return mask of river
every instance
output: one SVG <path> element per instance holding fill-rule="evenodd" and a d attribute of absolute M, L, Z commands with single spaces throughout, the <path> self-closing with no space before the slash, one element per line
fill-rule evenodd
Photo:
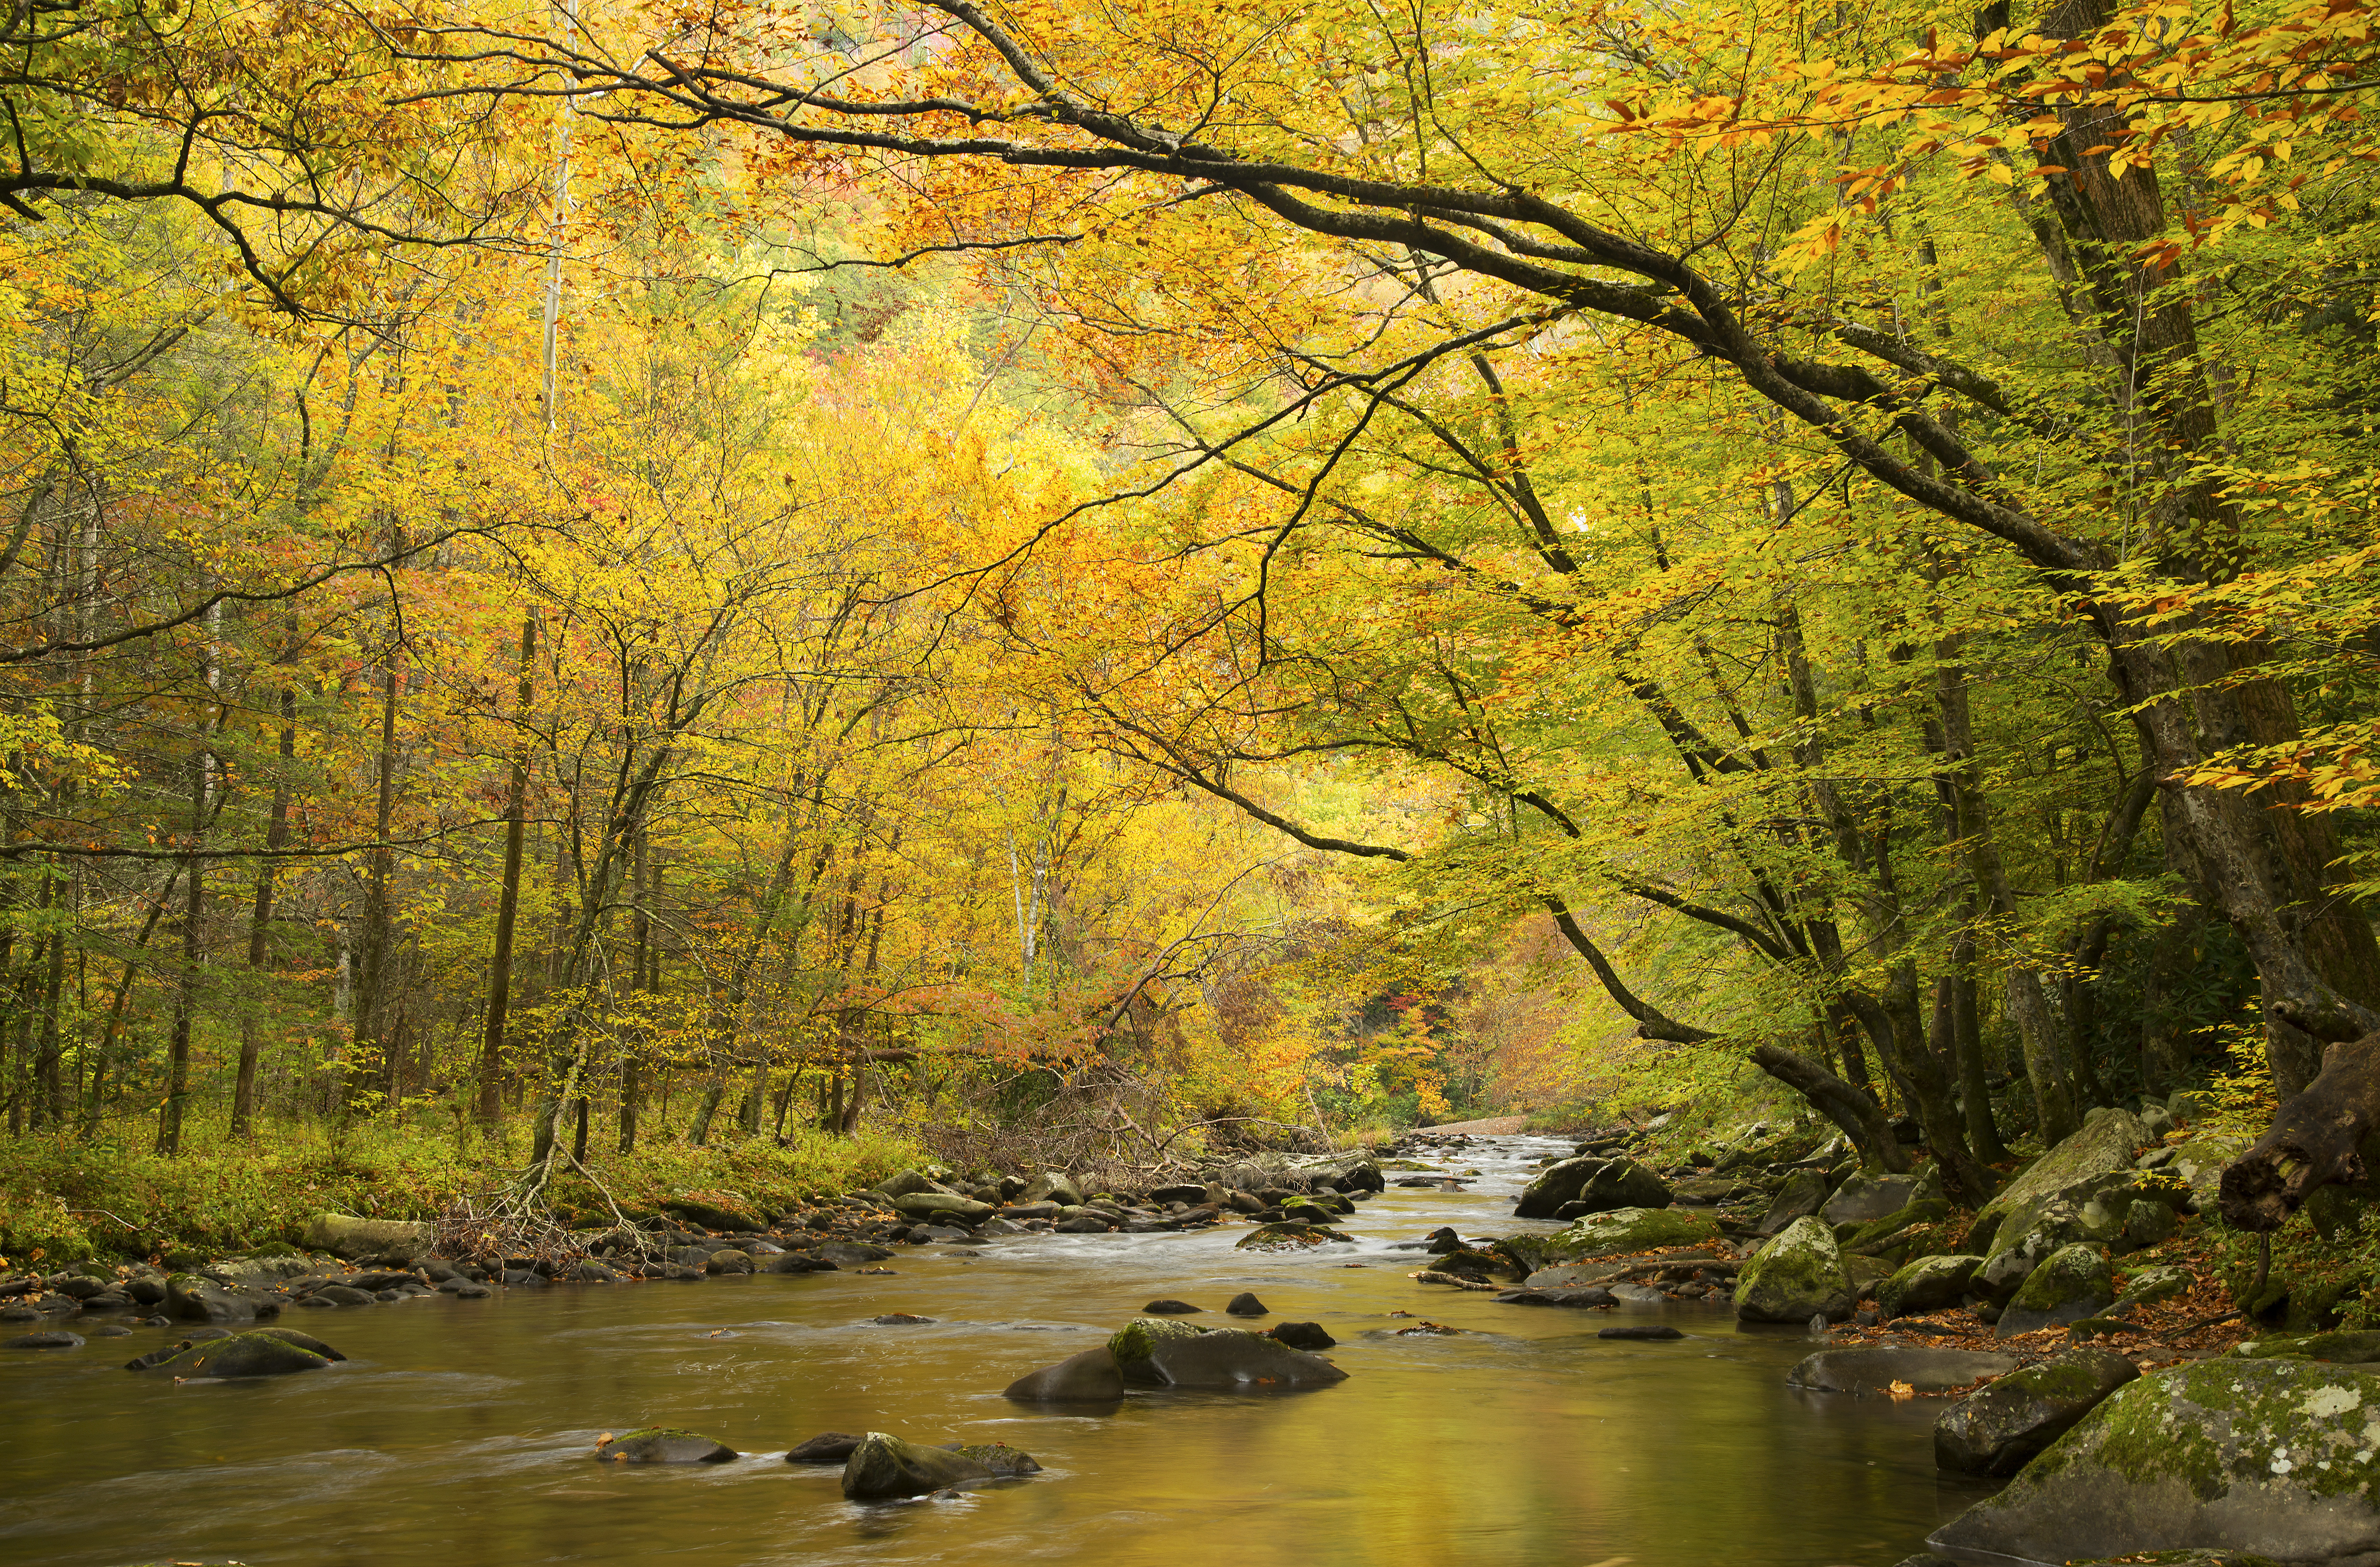
<path fill-rule="evenodd" d="M 1441 1162 L 1482 1177 L 1465 1192 L 1390 1190 L 1358 1208 L 1349 1245 L 1287 1256 L 1234 1251 L 1245 1225 L 1176 1234 L 1025 1237 L 986 1246 L 902 1248 L 891 1276 L 829 1274 L 559 1288 L 288 1316 L 351 1357 L 333 1369 L 259 1382 L 176 1385 L 118 1367 L 176 1335 L 146 1328 L 78 1350 L 0 1354 L 0 1561 L 103 1567 L 154 1561 L 389 1566 L 567 1562 L 1269 1564 L 1317 1567 L 1411 1561 L 1523 1567 L 1890 1567 L 1982 1491 L 1935 1472 L 1929 1428 L 1941 1405 L 1796 1391 L 1783 1379 L 1812 1345 L 1799 1332 L 1741 1332 L 1724 1305 L 1635 1306 L 1602 1312 L 1523 1307 L 1408 1279 L 1420 1260 L 1389 1246 L 1448 1223 L 1473 1236 L 1529 1228 L 1509 1215 L 1528 1162 L 1569 1145 L 1513 1136 L 1475 1144 Z M 1110 1415 L 1009 1404 L 999 1392 L 1014 1377 L 1092 1345 L 1152 1298 L 1181 1297 L 1211 1314 L 1243 1289 L 1257 1292 L 1277 1320 L 1318 1320 L 1337 1339 L 1344 1384 L 1293 1395 L 1136 1394 Z M 1036 1454 L 1045 1473 L 949 1500 L 861 1507 L 842 1500 L 835 1469 L 786 1465 L 783 1451 L 817 1432 L 870 1428 L 929 1442 L 1003 1440 Z M 698 1468 L 632 1468 L 590 1461 L 597 1435 L 647 1424 L 684 1425 L 736 1447 L 742 1462 Z M 1687 1333 L 1676 1342 L 1600 1341 L 1598 1328 L 1660 1318 Z M 1393 1337 L 1399 1310 L 1467 1330 L 1458 1336 Z M 900 1311 L 935 1318 L 929 1325 L 878 1326 L 870 1318 Z"/>

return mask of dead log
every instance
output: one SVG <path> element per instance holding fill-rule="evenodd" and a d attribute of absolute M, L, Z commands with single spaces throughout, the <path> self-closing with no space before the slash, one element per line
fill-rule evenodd
<path fill-rule="evenodd" d="M 2317 1187 L 2360 1181 L 2367 1174 L 2358 1146 L 2380 1125 L 2380 1030 L 2327 1046 L 2320 1073 L 2302 1091 L 2283 1102 L 2259 1142 L 2224 1170 L 2219 1184 L 2219 1210 L 2226 1222 L 2241 1230 L 2268 1233 L 2279 1229 Z"/>

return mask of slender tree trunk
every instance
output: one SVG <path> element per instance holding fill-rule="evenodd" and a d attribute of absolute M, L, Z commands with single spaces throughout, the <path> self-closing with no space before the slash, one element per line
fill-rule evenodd
<path fill-rule="evenodd" d="M 179 1156 L 188 1091 L 195 1014 L 200 982 L 201 934 L 205 883 L 203 840 L 212 811 L 213 758 L 210 747 L 210 720 L 219 722 L 219 708 L 200 722 L 192 766 L 190 832 L 191 851 L 185 863 L 186 893 L 182 935 L 182 962 L 170 1037 L 167 1093 L 161 1115 L 155 1151 L 166 1157 Z M 206 615 L 205 681 L 211 696 L 219 697 L 220 669 L 215 640 L 220 626 L 219 605 Z"/>
<path fill-rule="evenodd" d="M 290 830 L 290 775 L 294 765 L 296 743 L 296 692 L 285 684 L 278 693 L 280 769 L 274 783 L 266 839 L 269 855 L 258 867 L 250 923 L 248 961 L 250 972 L 260 979 L 269 970 L 270 935 L 277 887 L 277 862 L 269 856 L 286 847 Z M 240 1052 L 231 1123 L 232 1136 L 245 1139 L 252 1136 L 261 1030 L 255 1012 L 264 999 L 261 993 L 243 1011 Z"/>
<path fill-rule="evenodd" d="M 514 952 L 526 831 L 526 800 L 529 751 L 527 726 L 533 700 L 533 667 L 538 632 L 534 611 L 523 613 L 516 711 L 523 729 L 511 768 L 505 808 L 506 839 L 491 963 L 488 999 L 479 1069 L 477 1118 L 482 1126 L 492 1127 L 501 1118 L 504 1045 L 514 966 Z"/>
<path fill-rule="evenodd" d="M 1967 900 L 1967 916 L 1952 946 L 1953 972 L 1949 979 L 1952 1040 L 1970 1147 L 1981 1161 L 1990 1166 L 2009 1162 L 2010 1156 L 1998 1131 L 1990 1104 L 1977 1004 L 1977 988 L 1972 972 L 1976 952 L 1973 932 L 1973 900 Z"/>

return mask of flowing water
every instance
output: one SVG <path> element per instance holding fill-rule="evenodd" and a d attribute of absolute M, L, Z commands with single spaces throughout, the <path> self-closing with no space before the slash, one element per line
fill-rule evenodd
<path fill-rule="evenodd" d="M 175 1385 L 117 1367 L 175 1335 L 152 1328 L 72 1351 L 0 1353 L 0 1562 L 489 1563 L 1230 1563 L 1329 1567 L 1381 1562 L 1660 1567 L 1890 1567 L 1980 1492 L 1936 1476 L 1929 1427 L 1940 1406 L 1790 1391 L 1784 1373 L 1811 1345 L 1802 1334 L 1740 1331 L 1724 1305 L 1641 1306 L 1603 1312 L 1497 1306 L 1488 1294 L 1415 1284 L 1416 1256 L 1387 1248 L 1448 1223 L 1473 1236 L 1528 1227 L 1508 1217 L 1527 1162 L 1568 1146 L 1514 1136 L 1473 1145 L 1440 1162 L 1482 1175 L 1466 1192 L 1395 1190 L 1358 1207 L 1351 1244 L 1281 1257 L 1233 1250 L 1244 1225 L 1178 1234 L 1026 1237 L 979 1248 L 902 1248 L 890 1277 L 845 1273 L 560 1288 L 289 1316 L 352 1357 L 332 1369 L 259 1382 Z M 1344 1384 L 1288 1395 L 1135 1394 L 1111 1414 L 1036 1409 L 999 1396 L 1014 1377 L 1093 1345 L 1150 1299 L 1179 1296 L 1215 1312 L 1241 1290 L 1254 1290 L 1280 1320 L 1318 1320 L 1336 1339 Z M 861 1507 L 841 1499 L 837 1470 L 784 1464 L 785 1448 L 820 1431 L 873 1428 L 927 1442 L 1003 1440 L 1036 1454 L 1046 1472 L 947 1500 Z M 630 1467 L 590 1461 L 598 1434 L 651 1423 L 697 1428 L 745 1452 L 740 1463 L 693 1468 Z M 1686 1331 L 1680 1342 L 1599 1341 L 1600 1327 L 1660 1318 Z M 1452 1337 L 1390 1338 L 1400 1309 L 1470 1331 Z M 869 1318 L 899 1311 L 934 1318 L 931 1325 L 880 1327 Z"/>

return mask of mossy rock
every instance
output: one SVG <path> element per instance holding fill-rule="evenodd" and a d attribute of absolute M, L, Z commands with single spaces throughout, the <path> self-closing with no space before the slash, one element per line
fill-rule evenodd
<path fill-rule="evenodd" d="M 2064 1561 L 2205 1547 L 2301 1561 L 2369 1557 L 2380 1543 L 2380 1375 L 2298 1360 L 2223 1357 L 2154 1372 L 2122 1387 L 2024 1468 L 2003 1491 L 1975 1505 L 1933 1536 L 1930 1544 L 2036 1561 Z"/>
<path fill-rule="evenodd" d="M 1156 1346 L 1160 1341 L 1196 1338 L 1209 1330 L 1175 1319 L 1149 1318 L 1130 1322 L 1111 1336 L 1107 1345 L 1125 1382 L 1148 1386 L 1166 1386 L 1164 1379 L 1154 1369 L 1152 1359 Z"/>
<path fill-rule="evenodd" d="M 1839 1245 L 1846 1251 L 1865 1252 L 1881 1247 L 1914 1227 L 1934 1225 L 1947 1218 L 1950 1210 L 1948 1201 L 1937 1197 L 1923 1197 L 1890 1214 L 1865 1223 L 1837 1225 L 1835 1231 Z"/>
<path fill-rule="evenodd" d="M 2058 1248 L 2034 1269 L 2006 1307 L 1995 1330 L 1999 1337 L 2010 1337 L 2048 1327 L 2060 1327 L 2103 1313 L 2116 1298 L 2107 1258 L 2094 1246 L 2078 1244 Z"/>
<path fill-rule="evenodd" d="M 2118 1298 L 2119 1305 L 2146 1305 L 2176 1297 L 2187 1293 L 2193 1283 L 2192 1276 L 2184 1269 L 2175 1266 L 2161 1265 L 2134 1269 L 2128 1274 L 2125 1287 Z"/>
<path fill-rule="evenodd" d="M 2380 1364 L 2380 1331 L 2368 1330 L 2275 1336 L 2242 1342 L 2229 1352 L 2232 1356 L 2250 1359 L 2294 1358 L 2339 1364 Z"/>
<path fill-rule="evenodd" d="M 337 1352 L 321 1353 L 296 1341 L 308 1336 L 292 1332 L 254 1331 L 205 1340 L 143 1368 L 137 1361 L 134 1367 L 168 1372 L 176 1380 L 246 1379 L 283 1375 L 330 1367 Z"/>
<path fill-rule="evenodd" d="M 306 1255 L 298 1247 L 286 1242 L 275 1240 L 266 1242 L 251 1248 L 248 1254 L 250 1257 L 264 1258 L 300 1258 Z"/>
<path fill-rule="evenodd" d="M 1262 1225 L 1244 1235 L 1235 1245 L 1235 1249 L 1277 1251 L 1301 1249 L 1332 1242 L 1352 1242 L 1353 1236 L 1322 1224 L 1302 1221 L 1283 1221 Z"/>
<path fill-rule="evenodd" d="M 1633 1253 L 1710 1242 L 1721 1234 L 1718 1220 L 1704 1210 L 1672 1208 L 1660 1209 L 1623 1208 L 1581 1217 L 1566 1229 L 1538 1239 L 1546 1261 L 1532 1262 L 1531 1272 L 1551 1261 Z M 1522 1239 L 1508 1236 L 1508 1244 Z"/>
<path fill-rule="evenodd" d="M 1004 1443 L 994 1442 L 980 1444 L 962 1444 L 949 1450 L 984 1465 L 996 1476 L 1011 1476 L 1039 1473 L 1042 1466 L 1028 1453 Z"/>
<path fill-rule="evenodd" d="M 1931 1256 L 1902 1265 L 1876 1290 L 1876 1301 L 1885 1318 L 1922 1315 L 1956 1304 L 1967 1294 L 1984 1259 L 1971 1255 Z"/>
<path fill-rule="evenodd" d="M 599 1459 L 624 1464 L 683 1464 L 726 1463 L 737 1457 L 735 1451 L 706 1436 L 676 1427 L 642 1427 L 598 1441 L 596 1454 Z"/>
<path fill-rule="evenodd" d="M 1759 1252 L 1740 1272 L 1733 1300 L 1737 1316 L 1745 1321 L 1805 1322 L 1819 1315 L 1835 1321 L 1849 1317 L 1856 1302 L 1855 1291 L 1829 1227 L 1821 1220 L 1814 1217 L 1799 1219 Z"/>

